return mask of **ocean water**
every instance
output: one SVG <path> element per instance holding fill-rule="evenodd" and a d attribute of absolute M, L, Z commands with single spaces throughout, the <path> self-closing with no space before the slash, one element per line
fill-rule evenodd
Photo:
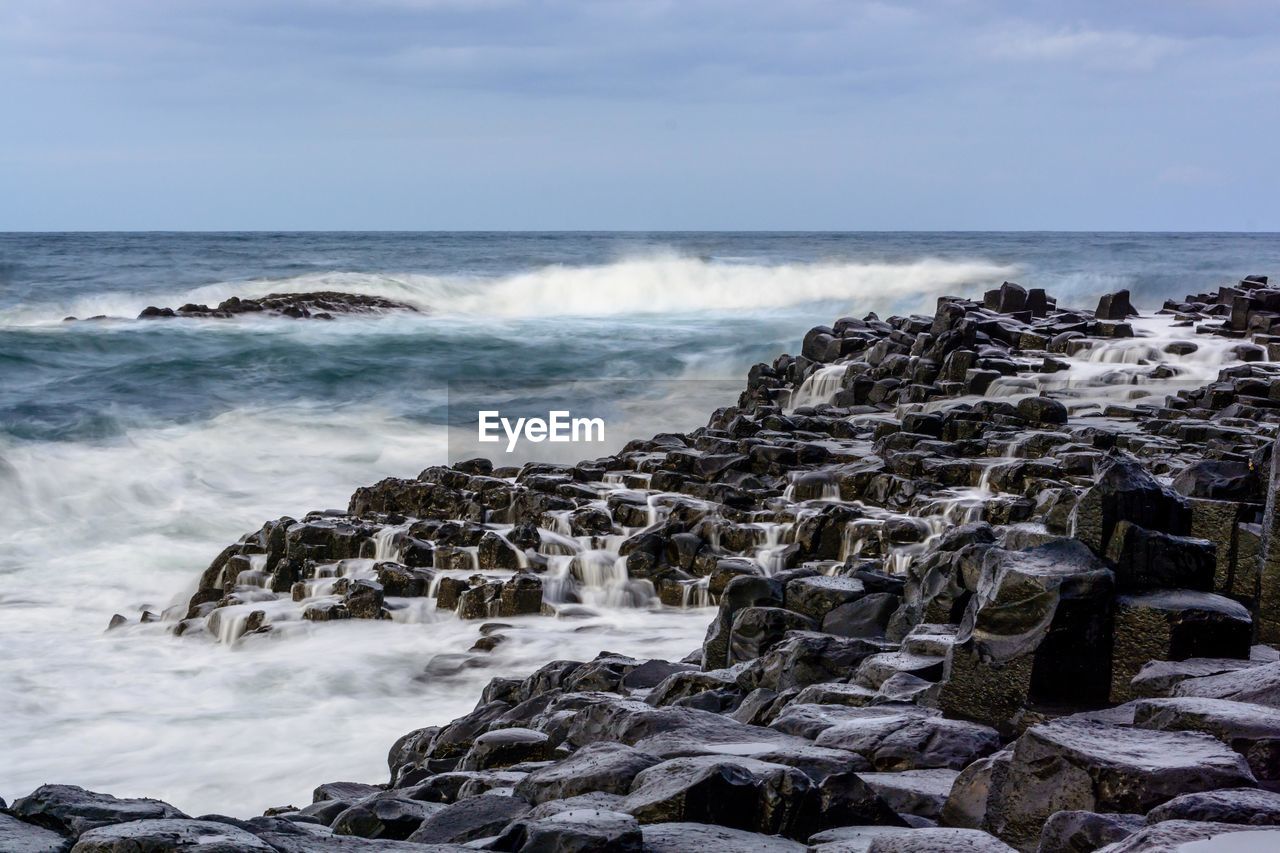
<path fill-rule="evenodd" d="M 345 505 L 353 488 L 390 475 L 408 476 L 445 459 L 445 391 L 449 382 L 493 382 L 495 387 L 589 379 L 741 379 L 751 364 L 797 348 L 806 329 L 848 313 L 928 311 L 939 294 L 976 294 L 1007 279 L 1046 288 L 1064 303 L 1091 307 L 1099 293 L 1128 286 L 1140 310 L 1256 272 L 1280 274 L 1280 236 L 1261 234 L 247 234 L 0 234 L 0 703 L 7 729 L 0 755 L 0 796 L 12 799 L 49 780 L 127 795 L 159 795 L 193 814 L 213 811 L 248 816 L 274 804 L 305 804 L 315 783 L 339 779 L 382 781 L 386 746 L 410 728 L 446 721 L 470 709 L 489 677 L 524 673 L 555 657 L 591 657 L 601 650 L 680 658 L 698 645 L 710 612 L 613 609 L 588 622 L 524 619 L 486 668 L 426 679 L 423 668 L 435 655 L 462 652 L 477 638 L 477 626 L 443 616 L 425 623 L 344 623 L 226 646 L 201 638 L 173 638 L 162 623 L 103 633 L 112 613 L 159 612 L 188 596 L 200 571 L 224 545 L 270 518 Z M 415 304 L 422 313 L 304 322 L 281 319 L 136 321 L 141 308 L 317 288 L 375 294 Z M 669 407 L 670 429 L 691 429 L 724 400 Z M 71 323 L 65 316 L 117 318 Z"/>

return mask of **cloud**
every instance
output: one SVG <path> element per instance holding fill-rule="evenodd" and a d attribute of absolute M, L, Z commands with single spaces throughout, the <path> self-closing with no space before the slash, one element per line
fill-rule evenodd
<path fill-rule="evenodd" d="M 1186 47 L 1185 40 L 1164 35 L 1080 28 L 1066 28 L 1050 30 L 1034 25 L 1023 24 L 1004 28 L 985 37 L 984 45 L 996 58 L 1021 62 L 1054 63 L 1072 64 L 1100 70 L 1150 72 Z"/>

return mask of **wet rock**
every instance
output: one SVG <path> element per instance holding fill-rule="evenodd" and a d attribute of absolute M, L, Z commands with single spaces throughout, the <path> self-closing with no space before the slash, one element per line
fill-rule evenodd
<path fill-rule="evenodd" d="M 703 644 L 703 669 L 717 669 L 729 665 L 729 643 L 734 619 L 738 611 L 750 607 L 780 607 L 783 603 L 783 585 L 770 577 L 736 577 L 726 585 L 716 616 L 710 626 Z"/>
<path fill-rule="evenodd" d="M 82 835 L 72 849 L 73 853 L 157 853 L 172 851 L 196 851 L 203 853 L 273 853 L 274 848 L 251 833 L 226 823 L 203 820 L 177 819 L 142 819 L 89 830 Z"/>
<path fill-rule="evenodd" d="M 1121 321 L 1138 314 L 1130 302 L 1130 294 L 1127 289 L 1104 295 L 1100 299 L 1095 315 L 1099 320 Z"/>
<path fill-rule="evenodd" d="M 1143 594 L 1117 596 L 1116 605 L 1110 698 L 1113 703 L 1121 703 L 1137 697 L 1131 681 L 1147 662 L 1154 659 L 1185 659 L 1191 657 L 1248 657 L 1252 627 L 1248 611 L 1238 603 L 1217 594 L 1180 590 L 1171 590 Z"/>
<path fill-rule="evenodd" d="M 692 850 L 711 851 L 718 853 L 806 853 L 805 845 L 783 838 L 719 826 L 697 823 L 670 822 L 646 825 L 642 827 L 644 853 L 687 853 Z"/>
<path fill-rule="evenodd" d="M 636 776 L 630 793 L 623 801 L 622 808 L 643 823 L 685 822 L 710 823 L 769 834 L 794 835 L 804 830 L 805 810 L 815 786 L 806 775 L 796 769 L 746 758 L 699 756 L 672 759 L 645 770 Z"/>
<path fill-rule="evenodd" d="M 1272 708 L 1280 708 L 1280 663 L 1272 663 L 1220 674 L 1184 680 L 1174 686 L 1172 692 L 1176 696 L 1181 696 L 1226 699 L 1257 704 Z"/>
<path fill-rule="evenodd" d="M 864 756 L 879 771 L 899 771 L 937 768 L 962 769 L 974 760 L 994 752 L 1002 746 L 998 733 L 992 728 L 975 723 L 922 713 L 909 706 L 903 709 L 885 706 L 845 709 L 844 719 L 820 732 L 814 741 L 819 746 L 843 749 Z"/>
<path fill-rule="evenodd" d="M 1017 403 L 1016 409 L 1019 416 L 1032 423 L 1057 425 L 1066 424 L 1068 420 L 1068 412 L 1065 406 L 1060 402 L 1048 397 L 1025 397 Z"/>
<path fill-rule="evenodd" d="M 17 818 L 74 838 L 94 828 L 133 821 L 148 820 L 181 819 L 189 817 L 173 806 L 158 800 L 142 798 L 117 798 L 107 794 L 92 792 L 76 786 L 51 784 L 41 786 L 27 796 L 16 800 L 8 811 Z"/>
<path fill-rule="evenodd" d="M 498 835 L 510 823 L 525 816 L 530 810 L 530 806 L 520 798 L 488 794 L 483 794 L 451 804 L 429 816 L 406 840 L 423 844 L 458 844 Z"/>
<path fill-rule="evenodd" d="M 377 794 L 359 801 L 338 815 L 333 821 L 331 827 L 335 834 L 355 836 L 370 839 L 406 840 L 428 818 L 442 810 L 444 805 L 406 798 L 394 790 Z"/>
<path fill-rule="evenodd" d="M 636 775 L 660 762 L 656 757 L 621 743 L 599 742 L 585 745 L 568 757 L 531 773 L 516 786 L 516 794 L 535 804 L 563 799 L 597 791 L 623 795 L 628 793 Z"/>
<path fill-rule="evenodd" d="M 1280 793 L 1252 788 L 1239 788 L 1199 792 L 1179 796 L 1149 811 L 1145 820 L 1152 824 L 1173 820 L 1188 820 L 1260 826 L 1280 826 Z"/>
<path fill-rule="evenodd" d="M 1213 590 L 1216 565 L 1216 546 L 1205 540 L 1150 531 L 1126 521 L 1119 521 L 1115 527 L 1105 554 L 1114 567 L 1118 589 L 1127 591 L 1149 589 L 1184 589 L 1208 592 Z"/>
<path fill-rule="evenodd" d="M 1280 710 L 1229 700 L 1186 697 L 1140 700 L 1134 708 L 1134 724 L 1139 727 L 1171 731 L 1198 731 L 1212 735 L 1245 757 L 1256 778 L 1261 782 L 1280 783 Z"/>
<path fill-rule="evenodd" d="M 885 637 L 892 617 L 899 607 L 901 599 L 898 595 L 886 592 L 874 592 L 837 606 L 827 613 L 822 622 L 822 631 L 842 637 L 872 639 Z"/>
<path fill-rule="evenodd" d="M 816 575 L 792 580 L 787 583 L 784 592 L 784 600 L 787 608 L 810 618 L 821 621 L 829 613 L 837 607 L 860 598 L 867 592 L 863 582 L 855 578 Z"/>
<path fill-rule="evenodd" d="M 1184 498 L 1161 485 L 1135 460 L 1119 455 L 1110 455 L 1102 462 L 1097 471 L 1096 481 L 1077 502 L 1073 512 L 1074 535 L 1100 555 L 1106 553 L 1115 527 L 1121 520 L 1149 530 L 1178 535 L 1187 535 L 1190 531 L 1190 510 Z"/>
<path fill-rule="evenodd" d="M 983 559 L 982 576 L 949 656 L 939 703 L 947 713 L 997 726 L 1005 727 L 1021 708 L 1038 703 L 1096 705 L 1105 702 L 1109 688 L 1110 608 L 1113 584 L 1112 573 L 1077 540 L 1061 539 L 1021 552 L 989 551 Z"/>
<path fill-rule="evenodd" d="M 65 853 L 70 849 L 71 841 L 58 833 L 42 827 L 20 821 L 6 814 L 0 813 L 0 849 L 12 853 Z"/>
<path fill-rule="evenodd" d="M 1180 661 L 1153 660 L 1144 665 L 1130 683 L 1135 697 L 1156 697 L 1169 696 L 1177 684 L 1189 679 L 1239 671 L 1261 665 L 1259 661 L 1221 658 L 1190 658 Z"/>
<path fill-rule="evenodd" d="M 639 853 L 644 848 L 639 823 L 631 816 L 623 813 L 596 809 L 574 809 L 535 819 L 523 819 L 513 822 L 493 841 L 487 845 L 487 849 L 523 853 L 558 853 L 565 850 L 574 853 Z"/>
<path fill-rule="evenodd" d="M 743 661 L 753 660 L 762 656 L 784 639 L 789 632 L 811 630 L 817 627 L 817 623 L 808 617 L 783 608 L 767 607 L 748 607 L 740 610 L 735 614 L 729 638 L 729 665 Z"/>
<path fill-rule="evenodd" d="M 1212 839 L 1223 839 L 1221 844 L 1202 847 L 1206 851 L 1258 851 L 1270 849 L 1280 842 L 1279 827 L 1253 827 L 1221 823 L 1182 821 L 1175 820 L 1155 824 L 1137 832 L 1125 840 L 1104 848 L 1105 853 L 1170 853 L 1195 850 L 1194 842 Z"/>
<path fill-rule="evenodd" d="M 762 687 L 779 692 L 847 677 L 866 657 L 884 650 L 884 645 L 876 641 L 812 633 L 793 633 L 775 646 L 759 660 L 755 687 Z"/>
<path fill-rule="evenodd" d="M 1087 853 L 1124 840 L 1146 826 L 1146 819 L 1139 815 L 1106 813 L 1102 814 L 1077 810 L 1065 810 L 1054 813 L 1046 823 L 1040 837 L 1037 853 Z"/>
<path fill-rule="evenodd" d="M 865 782 L 896 812 L 936 820 L 940 816 L 959 771 L 948 769 L 926 769 L 887 773 L 860 773 L 860 778 Z"/>
<path fill-rule="evenodd" d="M 986 824 L 991 831 L 1015 847 L 1030 848 L 1038 841 L 1043 824 L 1054 812 L 1066 809 L 1102 812 L 1142 813 L 1180 794 L 1194 791 L 1255 785 L 1245 759 L 1208 735 L 1128 728 L 1087 721 L 1063 720 L 1031 727 L 1016 743 L 1007 770 L 994 782 L 987 804 Z"/>
<path fill-rule="evenodd" d="M 504 767 L 528 761 L 542 761 L 549 757 L 551 749 L 550 739 L 546 734 L 528 729 L 512 727 L 494 730 L 476 737 L 470 749 L 459 764 L 459 770 L 486 770 Z"/>
<path fill-rule="evenodd" d="M 978 830 L 951 828 L 930 828 L 910 829 L 850 826 L 817 834 L 810 839 L 810 849 L 816 853 L 1012 853 L 1012 848 L 987 833 Z"/>

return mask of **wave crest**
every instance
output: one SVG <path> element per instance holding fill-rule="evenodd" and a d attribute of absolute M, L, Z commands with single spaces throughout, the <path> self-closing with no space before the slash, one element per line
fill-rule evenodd
<path fill-rule="evenodd" d="M 149 305 L 176 307 L 191 302 L 213 305 L 231 296 L 258 297 L 271 293 L 334 290 L 381 297 L 406 302 L 438 315 L 492 316 L 506 318 L 572 316 L 582 317 L 770 311 L 819 303 L 835 303 L 852 312 L 907 310 L 928 306 L 937 295 L 972 293 L 1017 273 L 1017 267 L 980 260 L 949 260 L 925 258 L 908 262 L 821 262 L 778 264 L 745 263 L 677 256 L 623 259 L 612 263 L 586 266 L 550 266 L 497 278 L 346 272 L 315 273 L 284 279 L 216 283 L 177 293 L 114 292 L 82 296 L 69 303 L 21 305 L 0 314 L 0 322 L 21 325 L 57 322 L 68 316 L 86 317 L 99 315 L 132 318 Z"/>

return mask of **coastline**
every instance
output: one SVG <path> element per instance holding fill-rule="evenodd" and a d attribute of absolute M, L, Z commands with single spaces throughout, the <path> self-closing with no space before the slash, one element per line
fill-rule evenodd
<path fill-rule="evenodd" d="M 714 602 L 716 615 L 697 658 L 672 663 L 607 655 L 597 661 L 551 665 L 526 678 L 492 681 L 475 712 L 435 731 L 412 732 L 392 748 L 390 786 L 321 785 L 314 804 L 252 821 L 222 821 L 269 849 L 327 849 L 366 836 L 381 850 L 402 839 L 460 844 L 494 836 L 493 849 L 530 849 L 571 838 L 609 848 L 717 842 L 707 833 L 753 832 L 736 842 L 786 846 L 857 826 L 910 828 L 914 838 L 1030 849 L 1057 814 L 1024 788 L 1030 756 L 1048 756 L 1092 775 L 1100 765 L 1135 786 L 1130 799 L 1111 801 L 1077 780 L 1087 831 L 1119 837 L 1147 831 L 1103 814 L 1145 814 L 1199 779 L 1207 790 L 1253 786 L 1271 771 L 1188 729 L 1221 735 L 1221 721 L 1201 722 L 1178 699 L 1217 702 L 1273 696 L 1276 664 L 1255 639 L 1276 643 L 1275 588 L 1251 563 L 1269 568 L 1269 456 L 1273 429 L 1271 321 L 1280 306 L 1264 280 L 1167 306 L 1164 319 L 1131 321 L 1125 298 L 1104 299 L 1097 312 L 1058 310 L 1044 293 L 1006 286 L 979 303 L 944 298 L 934 317 L 843 319 L 807 334 L 800 355 L 753 368 L 738 407 L 714 413 L 705 431 L 638 442 L 605 463 L 492 472 L 479 462 L 358 489 L 345 513 L 271 523 L 219 555 L 175 627 L 179 633 L 208 630 L 227 641 L 305 621 L 392 617 L 410 606 L 433 606 L 482 620 L 546 614 L 564 620 L 591 595 L 650 595 L 667 607 Z M 122 832 L 207 831 L 155 806 L 144 807 L 170 827 L 58 823 L 81 851 L 102 849 Z M 76 814 L 76 795 L 63 789 L 16 802 L 11 813 L 49 826 L 55 813 Z M 1097 746 L 1096 728 L 1161 764 L 1156 785 Z M 607 779 L 617 781 L 578 790 L 565 778 Z"/>

